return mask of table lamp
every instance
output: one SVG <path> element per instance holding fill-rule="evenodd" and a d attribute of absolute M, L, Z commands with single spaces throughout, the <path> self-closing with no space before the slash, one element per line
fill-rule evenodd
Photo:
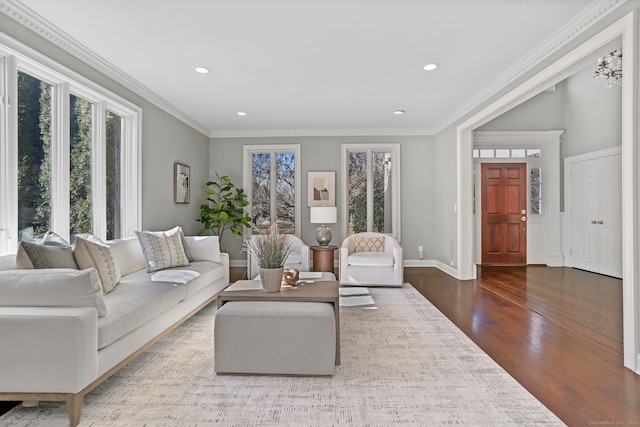
<path fill-rule="evenodd" d="M 310 207 L 310 222 L 314 224 L 322 224 L 316 231 L 316 239 L 318 242 L 319 246 L 328 246 L 332 236 L 331 229 L 325 224 L 332 224 L 337 222 L 337 207 L 327 207 L 324 206 L 320 207 Z"/>

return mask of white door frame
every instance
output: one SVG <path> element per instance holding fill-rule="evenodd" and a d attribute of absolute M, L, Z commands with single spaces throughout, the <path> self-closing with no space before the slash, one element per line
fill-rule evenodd
<path fill-rule="evenodd" d="M 638 31 L 636 27 L 636 12 L 629 13 L 568 53 L 458 126 L 457 133 L 457 277 L 464 280 L 476 278 L 476 270 L 473 261 L 473 247 L 472 174 L 473 169 L 472 148 L 472 131 L 571 75 L 580 62 L 596 54 L 597 50 L 618 39 L 625 55 L 622 82 L 622 130 L 621 134 L 623 187 L 623 320 L 624 366 L 636 372 L 640 371 L 639 305 L 640 287 L 638 277 L 640 270 L 637 258 L 638 248 L 637 230 L 639 189 L 636 170 L 640 162 L 636 147 L 637 129 L 634 123 L 638 116 L 634 99 L 638 94 L 636 62 Z"/>

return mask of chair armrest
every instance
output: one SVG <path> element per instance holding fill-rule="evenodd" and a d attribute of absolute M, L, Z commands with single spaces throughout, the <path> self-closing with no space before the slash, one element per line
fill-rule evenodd
<path fill-rule="evenodd" d="M 344 271 L 344 269 L 346 269 L 348 265 L 349 251 L 348 247 L 347 247 L 343 245 L 339 250 L 339 265 L 340 271 Z"/>
<path fill-rule="evenodd" d="M 393 248 L 394 265 L 394 269 L 402 269 L 403 267 L 403 250 L 401 246 L 399 245 L 394 245 Z"/>
<path fill-rule="evenodd" d="M 220 255 L 221 260 L 220 263 L 225 266 L 225 274 L 224 272 L 225 283 L 228 284 L 230 283 L 230 271 L 229 266 L 230 268 L 229 254 L 225 252 L 221 252 Z"/>
<path fill-rule="evenodd" d="M 88 307 L 0 307 L 0 342 L 2 346 L 0 353 L 0 392 L 69 393 L 77 393 L 96 379 L 99 372 L 98 360 L 97 315 L 96 309 Z"/>
<path fill-rule="evenodd" d="M 310 247 L 307 245 L 302 245 L 301 247 L 300 245 L 301 261 L 302 271 L 310 271 Z"/>

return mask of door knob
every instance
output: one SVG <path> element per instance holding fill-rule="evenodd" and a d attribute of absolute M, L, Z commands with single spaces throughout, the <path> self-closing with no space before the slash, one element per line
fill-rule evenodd
<path fill-rule="evenodd" d="M 522 223 L 523 222 L 527 221 L 527 217 L 526 216 L 522 216 L 521 219 Z"/>

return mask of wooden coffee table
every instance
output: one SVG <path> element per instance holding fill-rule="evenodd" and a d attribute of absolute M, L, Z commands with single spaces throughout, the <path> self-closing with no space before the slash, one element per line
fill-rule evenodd
<path fill-rule="evenodd" d="M 287 287 L 283 286 L 279 292 L 263 292 L 261 282 L 257 280 L 242 280 L 236 282 L 230 286 L 217 297 L 217 307 L 219 308 L 227 302 L 234 301 L 285 301 L 308 302 L 324 302 L 332 304 L 335 315 L 336 337 L 336 347 L 335 364 L 340 365 L 340 331 L 339 322 L 340 316 L 339 293 L 338 289 L 340 284 L 336 281 L 320 281 L 312 283 L 307 283 L 297 287 Z"/>

